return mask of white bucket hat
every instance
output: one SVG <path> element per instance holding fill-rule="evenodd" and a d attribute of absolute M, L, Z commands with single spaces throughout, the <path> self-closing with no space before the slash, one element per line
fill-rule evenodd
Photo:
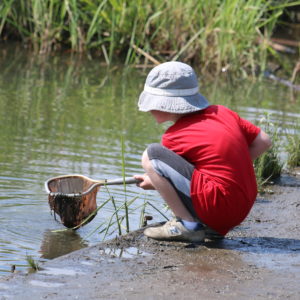
<path fill-rule="evenodd" d="M 193 69 L 189 65 L 179 62 L 167 62 L 159 65 L 152 69 L 149 73 L 146 80 L 143 91 L 140 95 L 138 104 L 139 110 L 145 112 L 153 110 L 182 114 L 198 111 L 204 109 L 209 106 L 209 103 L 204 96 L 199 93 L 199 89 L 197 77 Z"/>

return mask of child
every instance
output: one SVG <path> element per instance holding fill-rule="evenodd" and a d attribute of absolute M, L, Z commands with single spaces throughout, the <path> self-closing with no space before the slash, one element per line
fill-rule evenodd
<path fill-rule="evenodd" d="M 176 219 L 166 222 L 163 226 L 145 228 L 144 234 L 151 238 L 159 240 L 174 240 L 188 242 L 200 242 L 213 236 L 222 237 L 231 229 L 241 223 L 247 216 L 256 198 L 257 192 L 256 180 L 252 162 L 272 145 L 267 134 L 247 120 L 240 118 L 238 114 L 221 105 L 210 105 L 204 96 L 199 93 L 197 76 L 192 68 L 184 63 L 176 62 L 167 62 L 153 68 L 147 77 L 144 89 L 140 96 L 138 106 L 141 111 L 150 112 L 158 124 L 168 121 L 175 122 L 163 135 L 161 144 L 150 144 L 142 155 L 142 165 L 145 171 L 145 175 L 135 175 L 142 182 L 137 185 L 145 190 L 150 189 L 157 190 L 175 215 Z"/>

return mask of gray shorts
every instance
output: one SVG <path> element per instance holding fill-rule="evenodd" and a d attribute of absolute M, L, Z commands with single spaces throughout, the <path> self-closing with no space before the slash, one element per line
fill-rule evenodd
<path fill-rule="evenodd" d="M 197 215 L 192 204 L 192 201 L 190 193 L 191 181 L 192 175 L 194 170 L 194 166 L 187 161 L 182 157 L 165 147 L 158 143 L 153 143 L 148 146 L 147 150 L 148 156 L 150 160 L 155 171 L 160 175 L 168 179 L 173 186 L 182 201 L 182 202 L 191 214 L 194 217 L 198 219 Z"/>

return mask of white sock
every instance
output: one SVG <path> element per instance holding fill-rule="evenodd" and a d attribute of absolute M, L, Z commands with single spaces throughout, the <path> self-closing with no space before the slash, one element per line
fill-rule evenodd
<path fill-rule="evenodd" d="M 181 221 L 186 229 L 190 230 L 194 230 L 197 229 L 197 228 L 199 224 L 199 222 L 194 222 L 188 221 L 181 219 Z"/>

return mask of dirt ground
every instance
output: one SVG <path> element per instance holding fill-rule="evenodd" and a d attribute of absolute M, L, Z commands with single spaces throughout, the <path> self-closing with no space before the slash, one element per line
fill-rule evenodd
<path fill-rule="evenodd" d="M 300 299 L 300 179 L 299 171 L 297 176 L 283 176 L 277 184 L 270 187 L 274 193 L 261 195 L 257 200 L 250 214 L 243 224 L 234 230 L 222 241 L 207 241 L 201 245 L 179 243 L 159 242 L 147 239 L 140 230 L 110 241 L 86 248 L 47 262 L 40 267 L 44 268 L 36 273 L 28 274 L 14 273 L 0 280 L 0 300 L 58 299 L 224 299 Z"/>

